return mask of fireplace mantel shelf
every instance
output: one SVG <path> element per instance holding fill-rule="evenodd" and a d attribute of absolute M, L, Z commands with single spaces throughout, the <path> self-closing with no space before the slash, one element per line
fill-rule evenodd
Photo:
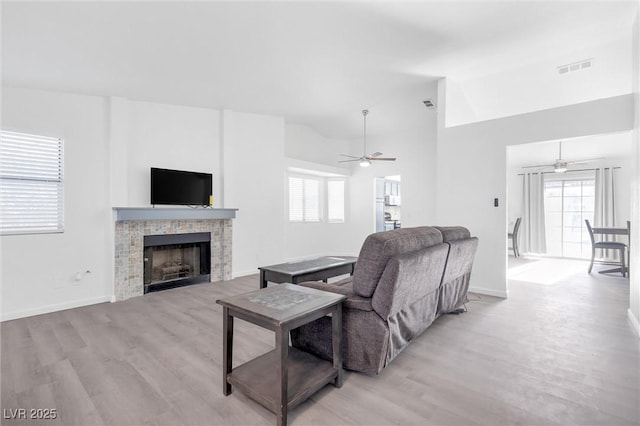
<path fill-rule="evenodd" d="M 116 214 L 115 221 L 132 221 L 155 220 L 190 220 L 213 219 L 232 219 L 236 217 L 237 208 L 201 208 L 179 207 L 162 207 L 158 208 L 148 207 L 113 207 Z"/>

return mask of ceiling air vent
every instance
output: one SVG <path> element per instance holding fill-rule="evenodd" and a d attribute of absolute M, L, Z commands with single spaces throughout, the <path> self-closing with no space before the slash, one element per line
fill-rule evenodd
<path fill-rule="evenodd" d="M 593 67 L 593 58 L 569 64 L 564 65 L 557 67 L 558 74 L 566 74 L 571 72 L 575 72 L 584 69 Z"/>
<path fill-rule="evenodd" d="M 434 103 L 432 98 L 427 98 L 427 99 L 423 101 L 424 105 L 429 109 L 436 109 L 436 107 L 435 103 Z"/>

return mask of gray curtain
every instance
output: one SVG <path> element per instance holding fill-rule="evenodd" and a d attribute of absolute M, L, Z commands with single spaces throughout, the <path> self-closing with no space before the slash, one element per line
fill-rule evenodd
<path fill-rule="evenodd" d="M 544 196 L 544 179 L 542 171 L 537 173 L 525 173 L 523 176 L 523 216 L 520 231 L 522 244 L 521 245 L 522 252 L 529 253 L 546 253 L 545 219 Z"/>

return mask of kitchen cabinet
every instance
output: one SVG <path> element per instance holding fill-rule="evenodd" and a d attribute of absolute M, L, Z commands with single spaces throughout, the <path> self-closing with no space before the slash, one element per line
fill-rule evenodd
<path fill-rule="evenodd" d="M 394 196 L 399 196 L 400 194 L 400 183 L 392 181 L 384 181 L 384 195 L 387 196 L 387 195 Z"/>

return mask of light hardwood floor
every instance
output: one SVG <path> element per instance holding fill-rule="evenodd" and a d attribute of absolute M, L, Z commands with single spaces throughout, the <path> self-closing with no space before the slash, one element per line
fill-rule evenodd
<path fill-rule="evenodd" d="M 608 425 L 639 424 L 640 343 L 627 319 L 628 281 L 578 273 L 550 286 L 512 280 L 509 300 L 473 295 L 466 314 L 442 316 L 377 376 L 348 372 L 341 390 L 329 385 L 289 413 L 289 425 L 381 424 L 448 425 L 575 424 Z M 215 299 L 252 290 L 258 287 L 258 275 L 225 282 L 193 286 L 160 292 L 112 304 L 103 304 L 6 322 L 1 324 L 2 392 L 3 418 L 11 408 L 57 408 L 58 419 L 48 421 L 2 420 L 2 424 L 90 425 L 273 424 L 276 417 L 238 391 L 225 398 L 222 393 L 222 312 Z M 244 362 L 273 348 L 273 333 L 237 320 L 233 361 Z"/>

